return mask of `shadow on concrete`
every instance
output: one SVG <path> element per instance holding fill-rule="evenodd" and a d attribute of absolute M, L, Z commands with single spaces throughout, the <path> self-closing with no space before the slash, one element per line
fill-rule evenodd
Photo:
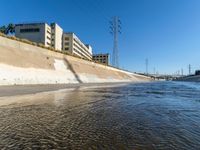
<path fill-rule="evenodd" d="M 74 75 L 76 79 L 79 83 L 83 83 L 83 82 L 79 77 L 78 75 L 69 61 L 65 58 L 64 59 L 65 63 L 67 63 L 68 67 Z"/>

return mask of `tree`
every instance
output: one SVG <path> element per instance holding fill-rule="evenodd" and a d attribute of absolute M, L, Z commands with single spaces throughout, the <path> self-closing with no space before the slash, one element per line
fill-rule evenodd
<path fill-rule="evenodd" d="M 6 26 L 2 26 L 1 28 L 0 26 L 0 32 L 5 34 L 6 30 Z"/>
<path fill-rule="evenodd" d="M 7 35 L 7 34 L 11 34 L 15 33 L 15 25 L 11 23 L 9 24 L 7 25 L 9 26 L 4 26 L 0 27 L 0 32 L 1 32 Z"/>
<path fill-rule="evenodd" d="M 10 23 L 7 28 L 7 34 L 11 33 L 10 34 L 16 33 L 15 32 L 15 25 L 11 23 Z"/>

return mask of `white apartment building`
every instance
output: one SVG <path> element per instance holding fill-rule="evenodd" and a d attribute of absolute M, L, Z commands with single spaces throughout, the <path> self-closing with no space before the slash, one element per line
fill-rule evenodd
<path fill-rule="evenodd" d="M 63 29 L 57 24 L 56 23 L 52 23 L 49 25 L 46 23 L 28 23 L 26 24 L 16 24 L 15 27 L 15 36 L 22 39 L 26 39 L 33 42 L 40 43 L 44 44 L 46 47 L 52 47 L 56 49 L 56 50 L 65 51 L 71 54 L 76 55 L 80 57 L 85 58 L 89 60 L 92 60 L 92 48 L 89 44 L 85 45 L 74 33 L 63 33 Z"/>
<path fill-rule="evenodd" d="M 85 58 L 89 60 L 92 60 L 92 47 L 89 45 L 82 44 L 84 43 L 73 33 L 64 33 L 63 36 L 63 51 L 65 51 L 72 54 L 76 55 L 80 57 Z"/>
<path fill-rule="evenodd" d="M 51 38 L 52 42 L 51 40 L 51 46 L 55 48 L 57 50 L 62 50 L 62 42 L 63 30 L 58 24 L 54 23 L 52 23 L 51 26 Z"/>
<path fill-rule="evenodd" d="M 50 27 L 47 23 L 29 23 L 27 24 L 16 24 L 15 27 L 15 35 L 16 37 L 29 40 L 33 42 L 40 43 L 44 44 L 46 47 L 52 47 L 56 49 L 57 50 L 62 50 L 62 38 L 63 32 L 62 28 L 55 23 L 52 23 Z"/>

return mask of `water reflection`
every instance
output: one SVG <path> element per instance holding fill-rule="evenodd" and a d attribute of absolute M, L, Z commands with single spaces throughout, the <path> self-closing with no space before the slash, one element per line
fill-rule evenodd
<path fill-rule="evenodd" d="M 85 87 L 49 92 L 13 97 L 8 97 L 0 98 L 0 149 L 59 149 L 198 149 L 200 146 L 200 93 L 200 86 L 192 83 L 158 82 L 156 83 L 145 83 L 116 86 L 94 87 Z"/>

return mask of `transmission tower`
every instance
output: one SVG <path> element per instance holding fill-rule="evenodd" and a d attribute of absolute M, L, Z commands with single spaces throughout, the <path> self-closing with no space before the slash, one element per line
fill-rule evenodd
<path fill-rule="evenodd" d="M 181 70 L 181 76 L 185 75 L 184 74 L 183 67 Z"/>
<path fill-rule="evenodd" d="M 191 75 L 191 65 L 190 63 L 188 67 L 189 71 L 189 75 Z"/>
<path fill-rule="evenodd" d="M 118 42 L 118 38 L 120 33 L 121 35 L 121 22 L 119 18 L 120 17 L 115 16 L 115 18 L 114 16 L 110 22 L 110 32 L 113 36 L 113 46 L 112 61 L 112 65 L 118 68 L 119 66 L 119 57 Z"/>
<path fill-rule="evenodd" d="M 145 60 L 146 71 L 146 75 L 148 75 L 148 70 L 149 62 L 147 57 Z"/>

